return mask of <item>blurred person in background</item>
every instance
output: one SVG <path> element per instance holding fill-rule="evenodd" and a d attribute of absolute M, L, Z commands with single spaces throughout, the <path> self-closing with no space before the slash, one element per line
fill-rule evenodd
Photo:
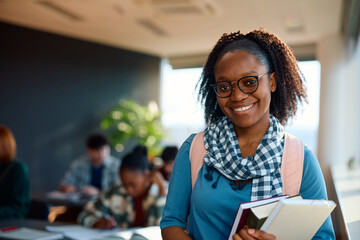
<path fill-rule="evenodd" d="M 106 192 L 102 193 L 98 198 L 93 200 L 88 203 L 78 217 L 78 221 L 84 226 L 103 229 L 108 229 L 116 227 L 124 228 L 137 227 L 144 227 L 158 225 L 162 216 L 166 198 L 167 188 L 166 182 L 158 171 L 151 171 L 146 147 L 139 145 L 123 158 L 119 173 L 121 178 L 121 183 L 115 186 Z"/>
<path fill-rule="evenodd" d="M 0 220 L 5 219 L 18 219 L 25 218 L 29 211 L 31 201 L 30 194 L 30 186 L 28 169 L 25 163 L 16 159 L 16 141 L 11 131 L 5 125 L 0 125 Z"/>
<path fill-rule="evenodd" d="M 163 151 L 160 157 L 161 157 L 163 163 L 159 170 L 160 172 L 163 176 L 165 180 L 170 181 L 170 177 L 172 172 L 175 159 L 176 156 L 178 151 L 178 147 L 176 146 L 166 146 Z"/>
<path fill-rule="evenodd" d="M 73 161 L 66 173 L 60 185 L 60 191 L 67 193 L 80 192 L 86 195 L 93 196 L 98 195 L 100 191 L 106 190 L 116 184 L 119 180 L 118 170 L 120 165 L 120 160 L 110 155 L 110 148 L 108 140 L 104 135 L 96 133 L 89 136 L 86 141 L 87 155 L 81 157 Z"/>

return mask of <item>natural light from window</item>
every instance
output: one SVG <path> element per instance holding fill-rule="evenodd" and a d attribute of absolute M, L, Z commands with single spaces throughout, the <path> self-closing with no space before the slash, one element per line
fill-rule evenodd
<path fill-rule="evenodd" d="M 162 112 L 162 122 L 164 126 L 168 131 L 168 135 L 165 140 L 165 144 L 175 144 L 179 146 L 183 143 L 190 134 L 201 131 L 205 128 L 205 124 L 203 115 L 203 111 L 197 99 L 197 94 L 195 88 L 201 74 L 202 68 L 174 69 L 164 60 L 162 71 L 161 92 L 161 101 L 160 105 Z M 296 118 L 289 121 L 288 125 L 285 130 L 300 138 L 316 155 L 317 149 L 317 142 L 319 118 L 320 80 L 320 63 L 317 61 L 304 61 L 299 63 L 300 68 L 306 78 L 306 82 L 309 104 L 305 103 L 303 107 L 300 107 Z"/>

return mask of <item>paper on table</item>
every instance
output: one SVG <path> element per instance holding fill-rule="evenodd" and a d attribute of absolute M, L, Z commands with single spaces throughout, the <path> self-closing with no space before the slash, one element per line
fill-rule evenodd
<path fill-rule="evenodd" d="M 75 240 L 87 240 L 95 238 L 101 239 L 105 237 L 106 236 L 110 235 L 124 231 L 125 230 L 120 228 L 116 228 L 109 230 L 104 230 L 89 228 L 79 225 L 63 225 L 61 226 L 46 226 L 46 230 L 53 232 L 61 233 L 66 237 Z"/>
<path fill-rule="evenodd" d="M 105 236 L 109 235 L 114 234 L 113 230 L 107 230 L 89 229 L 85 229 L 87 230 L 82 230 L 65 232 L 63 233 L 65 237 L 75 240 L 80 240 L 99 239 L 104 239 Z"/>
<path fill-rule="evenodd" d="M 10 239 L 29 240 L 47 240 L 62 239 L 63 235 L 59 233 L 52 233 L 41 230 L 34 229 L 23 227 L 20 228 L 16 230 L 4 233 L 0 233 L 0 237 L 3 238 Z"/>
<path fill-rule="evenodd" d="M 54 232 L 61 233 L 71 231 L 77 231 L 86 230 L 90 229 L 80 225 L 60 225 L 58 226 L 46 226 L 45 229 L 50 232 Z"/>
<path fill-rule="evenodd" d="M 162 239 L 160 227 L 158 226 L 151 226 L 149 227 L 130 229 L 126 231 L 120 232 L 106 236 L 102 238 L 101 239 L 112 240 L 140 240 L 158 240 Z M 99 239 L 101 238 L 92 238 L 92 240 L 98 239 L 101 240 Z"/>
<path fill-rule="evenodd" d="M 51 191 L 53 192 L 48 192 L 46 195 L 47 198 L 52 199 L 64 200 L 75 201 L 79 201 L 82 195 L 80 192 L 72 193 L 65 193 L 58 191 Z"/>
<path fill-rule="evenodd" d="M 155 226 L 140 228 L 134 228 L 126 229 L 116 228 L 109 230 L 104 230 L 89 228 L 79 225 L 64 225 L 62 226 L 46 226 L 46 230 L 53 232 L 62 233 L 66 237 L 75 240 L 101 240 L 99 239 L 108 240 L 158 240 L 162 239 L 160 227 L 159 226 Z"/>
<path fill-rule="evenodd" d="M 161 230 L 159 226 L 152 226 L 150 227 L 142 228 L 135 231 L 135 234 L 138 234 L 143 236 L 147 239 L 152 240 L 157 240 L 162 239 L 161 232 Z M 132 237 L 131 239 L 133 239 Z"/>

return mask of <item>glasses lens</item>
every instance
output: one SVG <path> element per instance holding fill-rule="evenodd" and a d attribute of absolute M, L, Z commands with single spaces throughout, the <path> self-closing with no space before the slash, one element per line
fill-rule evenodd
<path fill-rule="evenodd" d="M 240 88 L 246 93 L 251 93 L 255 91 L 256 91 L 258 83 L 258 79 L 256 77 L 250 76 L 249 77 L 245 77 L 241 79 L 240 79 L 238 83 Z"/>
<path fill-rule="evenodd" d="M 232 90 L 232 86 L 230 82 L 229 82 L 223 81 L 225 82 L 218 82 L 214 84 L 214 88 L 216 93 L 219 97 L 227 97 L 231 94 Z"/>

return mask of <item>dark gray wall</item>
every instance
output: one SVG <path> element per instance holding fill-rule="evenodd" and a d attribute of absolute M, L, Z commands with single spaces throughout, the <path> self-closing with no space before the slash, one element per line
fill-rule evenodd
<path fill-rule="evenodd" d="M 150 99 L 159 102 L 160 88 L 160 59 L 155 57 L 56 35 L 11 25 L 0 22 L 0 123 L 8 126 L 14 133 L 18 146 L 18 158 L 26 162 L 30 172 L 32 191 L 53 190 L 57 188 L 65 170 L 73 159 L 86 152 L 84 143 L 88 134 L 95 131 L 101 131 L 99 125 L 103 115 L 122 98 L 130 98 L 142 104 L 146 104 Z"/>

